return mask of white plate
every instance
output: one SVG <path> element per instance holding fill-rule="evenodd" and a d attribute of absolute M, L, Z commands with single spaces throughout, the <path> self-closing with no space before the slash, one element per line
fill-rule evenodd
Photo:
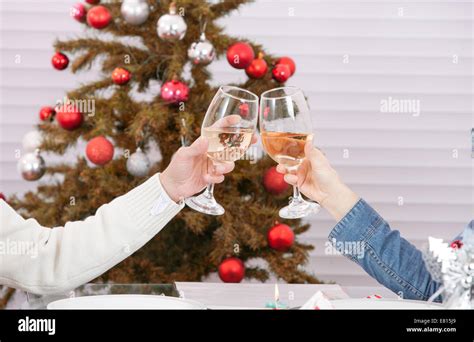
<path fill-rule="evenodd" d="M 429 303 L 422 301 L 410 300 L 388 299 L 349 299 L 331 300 L 331 304 L 333 305 L 335 309 L 372 309 L 376 310 L 387 309 L 391 310 L 402 309 L 441 309 L 445 308 L 440 304 L 436 303 Z"/>
<path fill-rule="evenodd" d="M 98 295 L 96 296 L 87 296 L 64 299 L 52 302 L 47 305 L 47 309 L 130 309 L 187 309 L 202 310 L 207 308 L 199 302 L 173 297 L 150 295 Z"/>

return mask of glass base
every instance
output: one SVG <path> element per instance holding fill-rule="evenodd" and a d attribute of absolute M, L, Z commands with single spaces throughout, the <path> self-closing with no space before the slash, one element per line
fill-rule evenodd
<path fill-rule="evenodd" d="M 292 200 L 289 205 L 279 210 L 279 216 L 286 219 L 296 219 L 305 217 L 310 214 L 314 213 L 315 214 L 320 211 L 320 205 L 315 202 L 302 200 L 297 202 Z"/>
<path fill-rule="evenodd" d="M 202 213 L 212 215 L 223 215 L 225 212 L 224 208 L 219 204 L 216 201 L 213 196 L 209 196 L 209 194 L 206 189 L 203 193 L 197 196 L 190 197 L 185 200 L 186 205 L 195 210 Z"/>

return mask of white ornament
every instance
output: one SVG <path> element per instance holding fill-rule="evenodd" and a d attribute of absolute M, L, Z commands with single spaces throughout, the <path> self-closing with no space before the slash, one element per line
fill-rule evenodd
<path fill-rule="evenodd" d="M 162 39 L 170 41 L 181 40 L 185 35 L 187 29 L 187 25 L 184 20 L 180 15 L 176 14 L 176 7 L 173 2 L 170 6 L 170 13 L 164 15 L 160 17 L 157 23 L 157 30 L 158 36 Z"/>
<path fill-rule="evenodd" d="M 188 50 L 188 56 L 192 63 L 197 65 L 198 64 L 206 65 L 210 63 L 214 60 L 215 56 L 215 51 L 214 47 L 210 41 L 206 39 L 205 35 L 203 32 L 200 37 L 199 41 L 192 43 Z"/>
<path fill-rule="evenodd" d="M 150 161 L 146 154 L 139 148 L 128 158 L 126 165 L 127 171 L 132 175 L 138 177 L 142 177 L 148 174 L 150 167 Z"/>
<path fill-rule="evenodd" d="M 19 161 L 17 166 L 18 170 L 24 179 L 28 181 L 35 181 L 41 178 L 44 174 L 46 169 L 44 160 L 41 156 L 38 149 L 34 152 L 31 152 L 24 155 Z"/>
<path fill-rule="evenodd" d="M 23 137 L 22 142 L 24 152 L 32 152 L 36 150 L 40 147 L 41 144 L 43 139 L 42 135 L 39 131 L 35 130 L 29 132 Z"/>
<path fill-rule="evenodd" d="M 148 4 L 146 0 L 124 0 L 121 7 L 121 13 L 123 17 L 126 22 L 132 25 L 140 25 L 144 23 L 148 18 L 150 13 L 150 9 Z"/>

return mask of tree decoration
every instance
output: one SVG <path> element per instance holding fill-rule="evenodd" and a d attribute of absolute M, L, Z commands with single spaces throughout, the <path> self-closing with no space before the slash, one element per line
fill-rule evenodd
<path fill-rule="evenodd" d="M 121 13 L 123 17 L 126 22 L 132 25 L 140 25 L 144 23 L 148 18 L 150 13 L 150 9 L 148 4 L 146 0 L 124 0 L 121 7 Z"/>
<path fill-rule="evenodd" d="M 192 43 L 188 50 L 188 57 L 193 64 L 198 65 L 196 64 L 206 65 L 210 64 L 214 60 L 215 56 L 215 51 L 214 47 L 210 41 L 206 39 L 205 33 L 201 33 L 199 41 Z"/>
<path fill-rule="evenodd" d="M 268 66 L 266 62 L 263 58 L 263 53 L 259 51 L 258 57 L 251 62 L 249 66 L 245 68 L 245 71 L 249 78 L 258 79 L 264 77 L 268 70 Z"/>
<path fill-rule="evenodd" d="M 150 169 L 151 164 L 149 158 L 140 148 L 136 148 L 138 149 L 132 154 L 129 157 L 126 164 L 127 170 L 132 176 L 139 177 L 143 177 L 147 175 Z"/>
<path fill-rule="evenodd" d="M 287 81 L 291 75 L 291 71 L 290 67 L 286 64 L 276 64 L 272 71 L 272 75 L 275 80 L 280 83 L 283 83 Z"/>
<path fill-rule="evenodd" d="M 463 240 L 462 243 L 456 243 L 454 247 L 441 239 L 429 237 L 429 246 L 423 255 L 426 266 L 434 281 L 440 284 L 439 290 L 430 297 L 429 301 L 432 301 L 442 294 L 444 306 L 451 309 L 474 309 L 474 230 L 471 224 L 464 231 L 462 235 Z"/>
<path fill-rule="evenodd" d="M 31 152 L 35 151 L 40 148 L 41 144 L 42 144 L 43 138 L 41 132 L 37 130 L 33 130 L 24 135 L 23 139 L 22 140 L 23 151 L 26 152 Z"/>
<path fill-rule="evenodd" d="M 62 70 L 66 69 L 69 63 L 69 61 L 68 57 L 64 54 L 60 52 L 56 52 L 53 56 L 51 61 L 54 68 L 58 70 Z"/>
<path fill-rule="evenodd" d="M 87 13 L 87 23 L 92 27 L 98 29 L 102 29 L 108 26 L 112 19 L 110 12 L 107 7 L 100 5 L 91 8 Z"/>
<path fill-rule="evenodd" d="M 248 67 L 255 57 L 253 49 L 248 43 L 243 42 L 239 42 L 230 46 L 227 50 L 227 59 L 230 65 L 238 69 L 244 69 Z"/>
<path fill-rule="evenodd" d="M 159 37 L 164 40 L 170 41 L 174 41 L 183 39 L 186 33 L 187 25 L 184 20 L 176 11 L 176 3 L 172 2 L 169 8 L 169 14 L 166 14 L 160 17 L 157 23 L 157 32 Z"/>
<path fill-rule="evenodd" d="M 0 200 L 4 200 L 6 202 L 7 201 L 5 195 L 4 194 L 0 192 Z"/>
<path fill-rule="evenodd" d="M 263 185 L 266 191 L 274 195 L 279 195 L 285 192 L 289 188 L 289 184 L 284 181 L 284 175 L 277 171 L 275 166 L 268 169 L 264 174 L 263 179 Z"/>
<path fill-rule="evenodd" d="M 181 102 L 187 102 L 189 94 L 189 88 L 185 83 L 178 81 L 177 77 L 172 79 L 173 80 L 167 82 L 162 85 L 161 90 L 161 97 L 165 102 L 173 104 L 177 104 Z"/>
<path fill-rule="evenodd" d="M 51 121 L 53 120 L 56 113 L 55 109 L 53 107 L 49 106 L 45 106 L 41 108 L 39 113 L 39 117 L 41 121 Z"/>
<path fill-rule="evenodd" d="M 288 57 L 281 57 L 276 61 L 275 65 L 283 64 L 288 66 L 290 70 L 290 76 L 293 76 L 296 70 L 296 65 L 292 58 Z"/>
<path fill-rule="evenodd" d="M 100 0 L 85 0 L 85 2 L 92 5 L 96 5 L 96 4 L 100 3 Z"/>
<path fill-rule="evenodd" d="M 82 125 L 83 120 L 83 116 L 81 112 L 77 108 L 77 107 L 72 104 L 64 104 L 56 109 L 56 119 L 59 125 L 63 128 L 67 130 L 74 130 Z"/>
<path fill-rule="evenodd" d="M 44 174 L 46 170 L 45 162 L 40 153 L 38 149 L 34 152 L 30 152 L 23 155 L 20 159 L 17 166 L 19 172 L 24 179 L 28 181 L 35 181 L 40 179 Z"/>
<path fill-rule="evenodd" d="M 81 3 L 76 3 L 71 7 L 70 14 L 74 19 L 82 23 L 83 22 L 85 22 L 86 18 L 87 11 L 85 6 Z"/>
<path fill-rule="evenodd" d="M 131 78 L 131 73 L 127 70 L 123 68 L 118 67 L 117 69 L 116 67 L 112 73 L 112 79 L 115 84 L 119 85 L 123 85 L 127 83 L 128 83 Z"/>
<path fill-rule="evenodd" d="M 97 165 L 105 165 L 113 159 L 114 153 L 114 147 L 112 143 L 103 136 L 99 136 L 94 138 L 89 141 L 86 147 L 86 155 L 89 161 Z"/>
<path fill-rule="evenodd" d="M 267 234 L 267 239 L 269 247 L 278 251 L 285 252 L 293 245 L 295 237 L 294 233 L 288 225 L 277 222 L 275 224 L 272 228 L 270 228 Z"/>
<path fill-rule="evenodd" d="M 245 275 L 245 268 L 244 264 L 241 259 L 235 257 L 231 257 L 222 261 L 218 268 L 218 273 L 220 278 L 223 282 L 230 283 L 237 283 L 241 282 Z"/>

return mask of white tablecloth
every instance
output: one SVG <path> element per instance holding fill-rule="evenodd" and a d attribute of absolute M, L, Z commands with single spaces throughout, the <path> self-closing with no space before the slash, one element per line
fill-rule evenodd
<path fill-rule="evenodd" d="M 264 308 L 266 303 L 274 300 L 275 284 L 266 283 L 266 284 L 254 283 L 237 284 L 217 283 L 195 282 L 176 282 L 176 286 L 182 297 L 200 302 L 210 308 L 217 307 L 254 308 Z M 300 306 L 304 303 L 314 294 L 318 291 L 321 291 L 330 299 L 362 298 L 376 294 L 386 298 L 394 298 L 397 296 L 387 289 L 382 287 L 344 287 L 334 284 L 291 284 L 279 283 L 278 287 L 280 295 L 280 301 L 291 307 L 295 307 Z"/>

